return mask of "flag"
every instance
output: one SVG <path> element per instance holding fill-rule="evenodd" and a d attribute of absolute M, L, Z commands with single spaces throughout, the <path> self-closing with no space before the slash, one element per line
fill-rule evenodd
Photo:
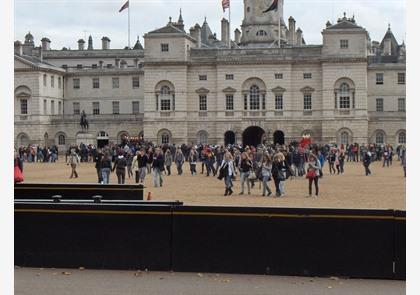
<path fill-rule="evenodd" d="M 225 9 L 230 8 L 230 0 L 222 0 L 222 5 L 224 13 L 225 11 Z"/>
<path fill-rule="evenodd" d="M 127 0 L 127 2 L 123 5 L 119 11 L 120 12 L 129 7 L 129 0 Z"/>
<path fill-rule="evenodd" d="M 262 12 L 264 13 L 275 10 L 277 11 L 278 7 L 278 0 L 274 0 L 270 7 L 266 10 Z"/>

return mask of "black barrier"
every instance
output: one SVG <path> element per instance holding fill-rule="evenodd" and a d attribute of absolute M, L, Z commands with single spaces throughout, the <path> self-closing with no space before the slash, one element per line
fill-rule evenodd
<path fill-rule="evenodd" d="M 171 240 L 172 206 L 127 204 L 82 203 L 78 204 L 48 203 L 31 203 L 15 202 L 15 265 L 33 267 L 76 268 L 81 267 L 96 269 L 145 269 L 166 271 L 171 269 Z"/>
<path fill-rule="evenodd" d="M 195 272 L 193 271 L 210 272 L 311 276 L 339 276 L 369 278 L 393 278 L 393 264 L 394 236 L 393 229 L 394 219 L 392 210 L 357 210 L 261 208 L 194 207 L 185 206 L 174 208 L 173 235 L 173 271 Z"/>
<path fill-rule="evenodd" d="M 395 245 L 395 278 L 405 280 L 406 276 L 406 211 L 395 211 L 395 239 L 394 237 Z"/>
<path fill-rule="evenodd" d="M 130 185 L 118 185 L 112 184 L 108 185 L 94 184 L 59 184 L 22 183 L 18 184 L 15 184 L 14 191 L 14 199 L 51 199 L 53 196 L 58 195 L 62 196 L 62 199 L 92 199 L 93 196 L 98 195 L 102 196 L 102 200 L 143 200 L 143 192 L 144 188 L 142 184 Z"/>

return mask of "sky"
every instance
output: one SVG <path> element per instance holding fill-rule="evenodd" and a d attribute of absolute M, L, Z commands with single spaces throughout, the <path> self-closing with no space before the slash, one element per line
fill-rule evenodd
<path fill-rule="evenodd" d="M 128 15 L 127 10 L 120 13 L 118 11 L 126 0 L 14 0 L 14 39 L 23 41 L 25 35 L 29 30 L 34 37 L 36 45 L 40 45 L 40 40 L 44 37 L 48 37 L 51 41 L 51 49 L 59 49 L 65 47 L 77 50 L 77 40 L 92 35 L 94 48 L 101 48 L 101 37 L 106 36 L 111 39 L 111 48 L 124 48 L 128 43 Z M 336 24 L 337 18 L 342 17 L 345 11 L 350 18 L 354 14 L 357 24 L 367 29 L 372 40 L 381 41 L 386 32 L 389 23 L 398 43 L 406 39 L 406 4 L 404 0 L 284 0 L 284 18 L 287 25 L 289 16 L 293 16 L 296 21 L 296 26 L 301 28 L 307 44 L 322 44 L 322 37 L 321 32 L 325 27 L 327 20 Z M 140 42 L 144 44 L 142 36 L 149 31 L 165 26 L 168 22 L 170 15 L 176 22 L 181 8 L 186 31 L 197 23 L 202 25 L 205 16 L 213 32 L 220 40 L 221 34 L 220 20 L 224 17 L 228 18 L 228 13 L 223 13 L 220 0 L 130 0 L 131 46 L 133 46 L 138 36 L 140 36 Z M 240 28 L 244 10 L 243 0 L 231 0 L 232 40 L 234 28 Z"/>

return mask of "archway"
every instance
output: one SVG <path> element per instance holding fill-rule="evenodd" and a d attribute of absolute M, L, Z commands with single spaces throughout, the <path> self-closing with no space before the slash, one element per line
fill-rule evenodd
<path fill-rule="evenodd" d="M 224 140 L 225 146 L 235 144 L 236 140 L 235 137 L 235 133 L 232 131 L 227 131 L 224 136 Z"/>
<path fill-rule="evenodd" d="M 98 148 L 102 148 L 108 145 L 109 145 L 109 135 L 104 131 L 100 131 L 97 136 L 97 146 Z"/>
<path fill-rule="evenodd" d="M 252 146 L 256 147 L 261 144 L 265 142 L 266 138 L 264 137 L 266 136 L 265 132 L 261 127 L 255 126 L 251 126 L 246 129 L 243 133 L 243 146 Z"/>
<path fill-rule="evenodd" d="M 278 130 L 274 132 L 273 136 L 273 140 L 274 144 L 284 145 L 285 143 L 285 136 L 283 131 Z"/>

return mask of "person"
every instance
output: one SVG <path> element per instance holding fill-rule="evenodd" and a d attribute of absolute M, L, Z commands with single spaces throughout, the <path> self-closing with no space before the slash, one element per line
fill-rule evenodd
<path fill-rule="evenodd" d="M 335 174 L 336 172 L 335 168 L 334 167 L 336 159 L 335 151 L 333 148 L 329 153 L 327 157 L 327 158 L 329 165 L 329 170 L 330 174 Z"/>
<path fill-rule="evenodd" d="M 271 195 L 272 193 L 271 189 L 269 188 L 268 184 L 269 180 L 270 182 L 271 176 L 272 165 L 270 157 L 267 153 L 264 153 L 263 158 L 261 165 L 261 173 L 263 185 L 263 192 L 262 197 L 266 196 L 266 191 L 267 193 L 267 197 Z"/>
<path fill-rule="evenodd" d="M 188 158 L 188 163 L 189 161 L 190 167 L 191 175 L 197 175 L 196 167 L 198 158 L 198 154 L 195 148 L 193 147 L 190 152 L 190 154 Z"/>
<path fill-rule="evenodd" d="M 17 153 L 15 149 L 14 156 L 14 183 L 19 183 L 23 182 L 24 179 L 23 174 L 23 162 L 22 160 Z"/>
<path fill-rule="evenodd" d="M 103 178 L 102 180 L 101 163 L 102 157 L 104 156 L 101 150 L 102 149 L 99 149 L 96 154 L 94 158 L 95 166 L 95 168 L 97 172 L 98 179 L 98 183 L 102 183 Z"/>
<path fill-rule="evenodd" d="M 238 165 L 240 173 L 241 191 L 238 195 L 243 195 L 244 193 L 244 189 L 245 183 L 246 181 L 248 191 L 248 195 L 251 194 L 250 183 L 249 177 L 252 166 L 252 164 L 251 160 L 246 152 L 241 153 L 241 158 Z"/>
<path fill-rule="evenodd" d="M 371 163 L 371 153 L 369 150 L 365 155 L 363 159 L 363 165 L 365 168 L 365 174 L 366 176 L 371 175 L 371 170 L 370 172 L 369 166 Z"/>
<path fill-rule="evenodd" d="M 318 184 L 319 179 L 319 175 L 320 165 L 319 161 L 315 155 L 311 153 L 309 156 L 309 160 L 307 166 L 307 177 L 309 181 L 309 193 L 308 197 L 312 197 L 312 185 L 314 182 L 315 186 L 315 197 L 318 197 L 319 193 L 319 182 Z"/>
<path fill-rule="evenodd" d="M 222 162 L 220 170 L 221 176 L 223 175 L 224 180 L 225 184 L 225 191 L 224 196 L 230 195 L 234 194 L 232 189 L 233 185 L 232 179 L 235 174 L 235 170 L 233 160 L 232 154 L 228 151 L 226 151 L 224 158 Z M 220 175 L 219 178 L 220 180 Z"/>
<path fill-rule="evenodd" d="M 175 162 L 178 174 L 178 175 L 182 175 L 183 173 L 182 167 L 184 162 L 185 162 L 185 158 L 180 148 L 177 148 L 175 156 Z"/>
<path fill-rule="evenodd" d="M 334 164 L 336 168 L 337 172 L 338 176 L 339 175 L 341 171 L 340 168 L 340 159 L 339 152 L 338 150 L 335 156 L 335 160 Z"/>
<path fill-rule="evenodd" d="M 162 171 L 164 171 L 164 157 L 160 148 L 157 148 L 155 153 L 153 156 L 152 168 L 153 178 L 154 187 L 158 187 L 158 186 L 162 187 L 163 184 Z"/>
<path fill-rule="evenodd" d="M 73 149 L 71 149 L 69 158 L 68 159 L 67 165 L 70 165 L 72 170 L 71 169 L 71 173 L 70 178 L 73 178 L 73 176 L 76 178 L 78 178 L 78 174 L 76 170 L 77 165 L 81 164 L 80 163 L 80 159 L 75 150 Z"/>
<path fill-rule="evenodd" d="M 166 173 L 169 177 L 171 174 L 171 167 L 173 160 L 173 158 L 170 150 L 168 149 L 165 154 L 165 159 L 164 163 L 166 168 Z"/>
<path fill-rule="evenodd" d="M 136 153 L 136 155 L 133 159 L 133 168 L 135 172 L 135 182 L 138 183 L 144 184 L 145 179 L 147 172 L 147 167 L 148 157 L 145 153 L 145 151 L 142 147 L 142 149 Z"/>
<path fill-rule="evenodd" d="M 103 156 L 100 161 L 100 165 L 101 177 L 102 181 L 100 182 L 103 184 L 109 184 L 110 175 L 112 166 L 111 159 L 111 158 L 108 152 L 105 152 Z"/>
<path fill-rule="evenodd" d="M 132 169 L 133 159 L 134 157 L 132 152 L 131 151 L 130 149 L 126 154 L 127 154 L 127 173 L 129 180 L 133 175 Z M 127 145 L 126 146 L 127 148 Z"/>
<path fill-rule="evenodd" d="M 150 147 L 147 153 L 148 158 L 147 165 L 147 173 L 150 174 L 151 172 L 151 168 L 153 160 L 153 156 L 154 154 L 152 148 Z"/>
<path fill-rule="evenodd" d="M 116 169 L 117 180 L 118 178 L 118 184 L 124 184 L 125 182 L 125 178 L 127 163 L 127 161 L 123 154 L 124 153 L 121 149 L 118 153 L 118 156 L 114 163 L 112 170 L 113 173 Z"/>
<path fill-rule="evenodd" d="M 338 174 L 344 174 L 344 166 L 345 158 L 345 154 L 344 150 L 341 150 L 338 155 L 339 165 L 340 173 Z"/>
<path fill-rule="evenodd" d="M 284 188 L 286 177 L 286 173 L 289 169 L 289 166 L 287 162 L 283 153 L 280 152 L 275 155 L 272 169 L 272 173 L 276 187 L 276 196 L 280 197 L 284 197 L 285 195 L 285 188 Z"/>

